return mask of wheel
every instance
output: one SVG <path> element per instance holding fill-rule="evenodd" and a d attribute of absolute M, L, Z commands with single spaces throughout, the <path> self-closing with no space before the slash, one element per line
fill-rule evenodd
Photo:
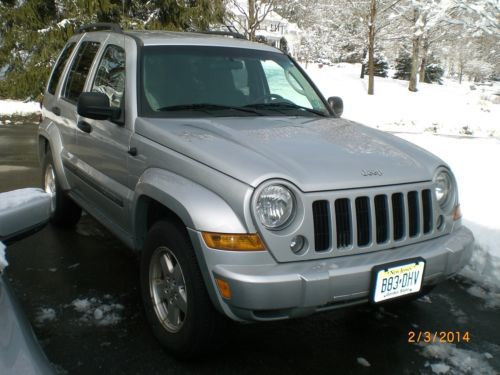
<path fill-rule="evenodd" d="M 215 310 L 210 300 L 190 241 L 184 227 L 168 221 L 157 221 L 148 232 L 141 257 L 140 275 L 141 291 L 146 316 L 152 328 L 154 334 L 163 346 L 172 354 L 181 358 L 191 358 L 210 347 L 216 338 L 215 334 L 220 332 L 221 316 Z"/>
<path fill-rule="evenodd" d="M 42 165 L 42 185 L 44 189 L 51 197 L 51 222 L 57 225 L 65 227 L 74 226 L 80 218 L 81 214 L 81 208 L 64 193 L 58 182 L 52 156 L 50 150 L 49 150 L 44 157 Z"/>

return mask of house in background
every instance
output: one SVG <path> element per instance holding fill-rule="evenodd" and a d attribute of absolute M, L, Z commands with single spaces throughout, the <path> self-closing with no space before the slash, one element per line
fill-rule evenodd
<path fill-rule="evenodd" d="M 289 21 L 273 11 L 269 11 L 257 28 L 256 33 L 257 40 L 281 49 L 293 56 L 297 56 L 300 46 L 301 38 L 304 33 L 295 23 Z M 245 34 L 248 16 L 248 0 L 238 0 L 236 4 L 230 2 L 228 6 L 229 20 L 238 32 Z M 262 18 L 262 14 L 257 14 L 258 19 Z"/>

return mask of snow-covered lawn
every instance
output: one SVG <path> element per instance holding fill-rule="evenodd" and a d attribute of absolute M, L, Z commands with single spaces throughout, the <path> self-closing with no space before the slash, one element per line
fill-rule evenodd
<path fill-rule="evenodd" d="M 419 83 L 417 93 L 408 92 L 408 82 L 389 78 L 375 77 L 375 95 L 371 96 L 367 95 L 367 76 L 363 80 L 359 78 L 361 66 L 357 64 L 338 64 L 333 67 L 325 66 L 320 68 L 315 64 L 310 64 L 306 70 L 318 87 L 326 97 L 333 96 L 340 96 L 344 101 L 344 117 L 382 130 L 419 132 L 436 130 L 440 134 L 460 135 L 464 127 L 468 127 L 475 136 L 487 136 L 494 135 L 500 138 L 500 96 L 494 94 L 500 92 L 500 83 L 493 86 L 480 86 L 464 81 L 461 85 L 453 81 L 444 80 L 444 85 Z M 471 85 L 476 89 L 471 91 Z"/>

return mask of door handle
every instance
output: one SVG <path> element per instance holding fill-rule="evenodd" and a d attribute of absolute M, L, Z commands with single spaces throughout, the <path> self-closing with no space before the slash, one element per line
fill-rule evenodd
<path fill-rule="evenodd" d="M 54 107 L 53 106 L 51 110 L 55 115 L 59 116 L 61 115 L 61 111 L 59 107 L 55 106 Z"/>
<path fill-rule="evenodd" d="M 88 123 L 85 121 L 79 121 L 77 124 L 77 126 L 80 130 L 84 132 L 89 133 L 92 131 L 92 126 Z"/>

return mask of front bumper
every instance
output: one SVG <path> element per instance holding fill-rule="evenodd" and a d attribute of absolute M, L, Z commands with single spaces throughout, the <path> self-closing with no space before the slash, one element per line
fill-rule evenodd
<path fill-rule="evenodd" d="M 276 320 L 308 315 L 317 312 L 369 301 L 372 267 L 383 264 L 418 257 L 424 258 L 426 262 L 423 285 L 432 285 L 444 280 L 462 269 L 468 262 L 472 254 L 474 238 L 470 230 L 462 226 L 450 234 L 423 242 L 387 250 L 370 253 L 309 261 L 282 263 L 276 263 L 268 252 L 246 254 L 214 250 L 206 247 L 199 233 L 192 231 L 190 236 L 197 237 L 196 246 L 203 256 L 199 258 L 212 299 L 217 307 L 232 319 L 246 321 Z M 216 291 L 214 277 L 227 281 L 233 293 L 231 299 L 223 299 Z"/>

